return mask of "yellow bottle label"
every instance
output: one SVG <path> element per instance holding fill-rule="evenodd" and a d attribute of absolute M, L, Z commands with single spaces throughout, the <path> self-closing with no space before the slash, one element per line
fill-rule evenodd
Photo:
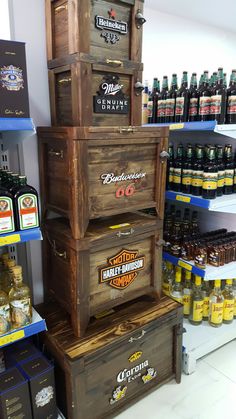
<path fill-rule="evenodd" d="M 168 296 L 170 296 L 170 284 L 167 283 L 163 283 L 162 288 L 164 294 Z"/>
<path fill-rule="evenodd" d="M 183 169 L 182 176 L 182 184 L 185 185 L 191 185 L 192 181 L 192 170 Z"/>
<path fill-rule="evenodd" d="M 175 168 L 171 167 L 169 169 L 169 179 L 168 179 L 170 183 L 174 181 L 173 180 L 174 169 Z"/>
<path fill-rule="evenodd" d="M 227 321 L 231 321 L 233 319 L 234 315 L 234 300 L 229 300 L 225 299 L 224 302 L 223 316 L 223 320 Z"/>
<path fill-rule="evenodd" d="M 218 178 L 217 186 L 219 187 L 223 187 L 225 184 L 225 179 L 224 178 L 220 178 L 219 180 Z"/>
<path fill-rule="evenodd" d="M 225 185 L 228 186 L 232 186 L 234 182 L 234 169 L 227 169 L 229 170 L 225 170 Z"/>
<path fill-rule="evenodd" d="M 173 300 L 174 300 L 182 304 L 183 304 L 183 297 L 178 297 L 180 298 L 172 296 L 171 296 Z"/>
<path fill-rule="evenodd" d="M 203 304 L 203 317 L 205 318 L 209 317 L 209 297 L 204 297 Z"/>
<path fill-rule="evenodd" d="M 217 189 L 217 180 L 204 180 L 202 186 L 203 189 L 206 190 L 213 190 Z"/>
<path fill-rule="evenodd" d="M 203 313 L 203 300 L 199 300 L 201 301 L 194 301 L 193 304 L 193 321 L 202 321 Z"/>
<path fill-rule="evenodd" d="M 181 178 L 182 170 L 177 168 L 174 168 L 173 173 L 173 183 L 181 184 Z"/>
<path fill-rule="evenodd" d="M 203 173 L 204 172 L 193 172 L 192 182 L 192 186 L 198 187 L 202 187 L 203 181 L 202 177 Z"/>
<path fill-rule="evenodd" d="M 189 315 L 190 311 L 191 299 L 191 295 L 184 295 L 183 298 L 183 306 L 184 304 L 183 311 L 184 315 Z"/>
<path fill-rule="evenodd" d="M 211 306 L 211 312 L 210 314 L 211 318 L 211 322 L 214 324 L 221 324 L 223 320 L 223 306 L 224 306 L 223 302 L 221 303 L 212 303 Z"/>
<path fill-rule="evenodd" d="M 227 186 L 232 186 L 233 184 L 233 178 L 228 178 L 227 176 L 224 180 L 224 184 Z"/>

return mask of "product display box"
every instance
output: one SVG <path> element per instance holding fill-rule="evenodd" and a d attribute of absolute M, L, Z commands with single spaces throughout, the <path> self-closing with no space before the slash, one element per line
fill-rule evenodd
<path fill-rule="evenodd" d="M 29 103 L 28 92 L 27 75 L 25 49 L 25 43 L 20 42 L 0 40 L 0 118 L 29 118 Z"/>
<path fill-rule="evenodd" d="M 138 299 L 134 302 L 125 304 L 106 317 L 91 322 L 84 338 L 80 339 L 74 337 L 72 329 L 60 307 L 50 304 L 39 309 L 41 315 L 46 319 L 49 331 L 41 335 L 44 345 L 55 361 L 55 369 L 57 400 L 58 406 L 67 419 L 103 419 L 108 417 L 113 418 L 119 413 L 149 393 L 173 378 L 180 383 L 181 375 L 182 345 L 182 305 L 166 297 L 162 298 L 158 305 L 152 298 L 146 297 Z"/>
<path fill-rule="evenodd" d="M 142 25 L 146 19 L 142 19 L 143 7 L 143 0 L 120 0 L 116 1 L 112 0 L 46 0 L 47 51 L 49 60 L 63 57 L 69 54 L 80 52 L 87 53 L 104 59 L 113 60 L 125 59 L 126 60 L 141 61 L 142 41 Z"/>
<path fill-rule="evenodd" d="M 38 350 L 34 345 L 30 343 L 26 343 L 24 346 L 22 341 L 22 344 L 17 346 L 17 345 L 11 346 L 13 347 L 6 348 L 4 352 L 5 360 L 7 368 L 9 368 L 25 361 L 40 354 Z"/>
<path fill-rule="evenodd" d="M 90 223 L 84 239 L 78 240 L 72 239 L 70 229 L 66 220 L 61 219 L 49 220 L 44 224 L 43 233 L 43 254 L 44 280 L 45 290 L 57 300 L 66 310 L 70 314 L 73 329 L 76 336 L 83 336 L 89 322 L 90 317 L 101 313 L 127 301 L 131 301 L 139 296 L 153 293 L 158 300 L 161 294 L 161 268 L 162 246 L 162 222 L 155 217 L 136 212 L 94 221 Z"/>
<path fill-rule="evenodd" d="M 164 213 L 164 201 L 166 177 L 166 166 L 169 128 L 133 127 L 119 127 L 55 128 L 38 128 L 39 160 L 40 170 L 42 215 L 45 220 L 49 212 L 57 213 L 69 219 L 72 235 L 76 239 L 83 238 L 87 229 L 89 220 L 142 209 L 155 207 L 158 217 L 163 219 Z"/>
<path fill-rule="evenodd" d="M 30 401 L 30 397 L 28 383 L 24 378 L 17 368 L 12 368 L 0 374 L 0 418 L 3 419 L 24 418 L 31 419 L 32 417 Z"/>

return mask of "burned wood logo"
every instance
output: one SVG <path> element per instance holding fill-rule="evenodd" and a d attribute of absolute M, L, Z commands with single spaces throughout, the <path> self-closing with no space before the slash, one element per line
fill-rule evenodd
<path fill-rule="evenodd" d="M 122 90 L 124 86 L 119 83 L 119 75 L 108 74 L 103 76 L 103 80 L 99 87 L 99 91 L 97 92 L 97 96 L 94 96 L 94 113 L 115 114 L 128 114 L 130 107 L 130 101 L 129 97 L 125 96 Z"/>
<path fill-rule="evenodd" d="M 107 265 L 99 269 L 99 280 L 101 284 L 107 282 L 110 286 L 121 290 L 126 288 L 134 281 L 137 276 L 139 271 L 144 269 L 145 265 L 145 256 L 138 256 L 138 251 L 133 251 L 123 250 L 113 257 L 108 259 Z"/>

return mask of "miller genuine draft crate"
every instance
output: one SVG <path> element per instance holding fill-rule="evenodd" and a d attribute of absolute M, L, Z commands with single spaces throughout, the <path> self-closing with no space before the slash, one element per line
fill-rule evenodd
<path fill-rule="evenodd" d="M 69 219 L 71 227 L 72 235 L 75 239 L 83 238 L 87 228 L 89 220 L 141 209 L 155 207 L 159 218 L 163 218 L 166 171 L 166 151 L 168 147 L 168 128 L 134 127 L 121 127 L 55 128 L 38 128 L 39 155 L 41 186 L 41 199 L 43 219 L 51 212 L 57 213 Z"/>
<path fill-rule="evenodd" d="M 71 233 L 66 219 L 47 220 L 43 229 L 44 238 L 43 245 L 43 256 L 45 288 L 47 296 L 52 295 L 66 310 L 70 314 L 73 329 L 76 336 L 83 336 L 91 316 L 112 308 L 124 302 L 132 300 L 139 296 L 152 293 L 158 299 L 161 294 L 161 284 L 162 222 L 155 217 L 138 212 L 124 214 L 94 221 L 90 223 L 84 239 L 76 240 L 71 238 Z"/>
<path fill-rule="evenodd" d="M 46 319 L 49 331 L 42 337 L 44 346 L 54 359 L 57 391 L 58 406 L 67 419 L 96 419 L 113 418 L 119 413 L 168 381 L 174 378 L 179 384 L 181 377 L 182 337 L 182 306 L 165 296 L 158 304 L 149 298 L 141 298 L 134 302 L 125 304 L 113 313 L 104 318 L 96 320 L 90 324 L 84 338 L 74 338 L 72 330 L 61 310 L 51 305 L 47 307 L 41 308 L 40 314 Z"/>
<path fill-rule="evenodd" d="M 145 21 L 142 15 L 143 11 L 143 0 L 46 0 L 47 51 L 49 60 L 56 58 L 60 58 L 73 53 L 82 52 L 105 58 L 141 61 L 142 39 L 142 25 Z"/>
<path fill-rule="evenodd" d="M 129 61 L 109 60 L 104 61 L 100 58 L 96 58 L 82 53 L 77 53 L 62 59 L 57 59 L 50 62 L 49 69 L 49 84 L 52 125 L 59 126 L 88 126 L 141 125 L 142 79 L 143 64 Z"/>

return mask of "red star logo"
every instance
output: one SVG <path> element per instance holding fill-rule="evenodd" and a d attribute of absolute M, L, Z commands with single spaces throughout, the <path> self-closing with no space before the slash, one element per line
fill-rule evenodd
<path fill-rule="evenodd" d="M 110 18 L 115 19 L 116 15 L 115 9 L 114 11 L 111 7 L 111 10 L 109 11 L 108 12 Z"/>

